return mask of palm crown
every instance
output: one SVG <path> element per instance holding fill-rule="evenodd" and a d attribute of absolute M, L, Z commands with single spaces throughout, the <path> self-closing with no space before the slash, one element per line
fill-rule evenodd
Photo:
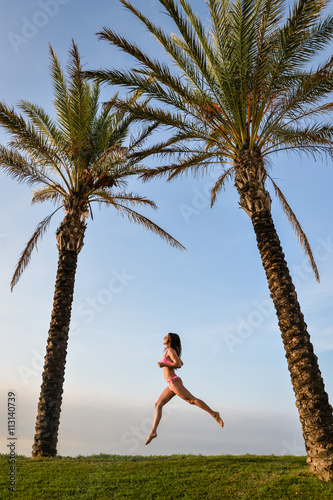
<path fill-rule="evenodd" d="M 177 241 L 150 220 L 132 209 L 128 205 L 147 205 L 156 209 L 155 203 L 134 193 L 125 191 L 128 177 L 142 173 L 145 169 L 134 161 L 133 155 L 150 132 L 150 128 L 143 129 L 136 139 L 132 139 L 126 148 L 123 143 L 128 136 L 131 119 L 124 111 L 116 111 L 110 102 L 99 112 L 100 85 L 96 83 L 92 86 L 82 78 L 80 57 L 76 46 L 73 41 L 68 68 L 69 79 L 66 79 L 56 56 L 50 46 L 51 72 L 54 90 L 54 105 L 57 117 L 57 123 L 40 107 L 29 102 L 21 100 L 17 106 L 26 114 L 27 120 L 0 102 L 0 122 L 7 130 L 12 137 L 8 147 L 0 146 L 0 164 L 11 177 L 37 187 L 33 192 L 32 203 L 50 201 L 58 205 L 55 211 L 38 224 L 35 232 L 29 241 L 20 258 L 11 283 L 12 289 L 30 260 L 31 253 L 50 222 L 52 217 L 60 208 L 64 209 L 66 216 L 80 220 L 93 216 L 91 204 L 96 202 L 114 207 L 117 211 L 158 234 L 173 245 L 183 248 Z M 138 95 L 129 98 L 129 102 L 136 100 Z"/>
<path fill-rule="evenodd" d="M 286 2 L 282 0 L 207 0 L 210 16 L 209 32 L 187 0 L 159 0 L 177 27 L 178 34 L 168 34 L 152 22 L 126 0 L 121 0 L 125 7 L 134 13 L 162 45 L 175 64 L 178 73 L 171 73 L 169 64 L 164 64 L 151 58 L 138 47 L 106 27 L 99 35 L 133 56 L 140 66 L 130 71 L 102 70 L 85 73 L 100 81 L 119 84 L 135 90 L 139 89 L 152 99 L 150 104 L 137 102 L 118 104 L 131 109 L 132 116 L 139 120 L 156 122 L 174 131 L 165 141 L 140 154 L 178 155 L 178 159 L 173 163 L 142 174 L 146 179 L 152 176 L 167 174 L 169 180 L 189 169 L 197 173 L 217 162 L 224 167 L 212 190 L 212 205 L 227 180 L 235 179 L 235 172 L 244 151 L 250 151 L 267 165 L 267 155 L 283 150 L 332 155 L 333 128 L 330 121 L 325 121 L 325 115 L 331 113 L 333 104 L 324 100 L 333 91 L 332 57 L 314 70 L 308 68 L 309 63 L 331 41 L 333 34 L 333 20 L 331 15 L 321 19 L 320 14 L 327 4 L 325 0 L 300 0 L 289 13 L 288 18 L 284 20 Z M 318 279 L 318 274 L 306 236 L 277 184 L 270 177 L 277 195 L 310 260 Z"/>

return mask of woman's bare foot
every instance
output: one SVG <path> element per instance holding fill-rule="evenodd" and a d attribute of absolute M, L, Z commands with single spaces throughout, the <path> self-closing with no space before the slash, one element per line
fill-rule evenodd
<path fill-rule="evenodd" d="M 214 412 L 213 418 L 216 420 L 221 427 L 222 428 L 224 427 L 224 423 L 221 417 L 220 416 L 219 412 Z"/>
<path fill-rule="evenodd" d="M 145 443 L 145 445 L 148 445 L 152 440 L 153 439 L 157 437 L 157 433 L 155 432 L 151 432 L 148 437 Z"/>

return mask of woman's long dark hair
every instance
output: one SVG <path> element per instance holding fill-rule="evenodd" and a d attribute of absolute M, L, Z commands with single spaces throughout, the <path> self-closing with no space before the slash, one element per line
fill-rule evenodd
<path fill-rule="evenodd" d="M 174 349 L 177 353 L 180 359 L 182 350 L 180 338 L 178 334 L 174 333 L 168 333 L 168 334 L 170 337 L 170 347 Z"/>

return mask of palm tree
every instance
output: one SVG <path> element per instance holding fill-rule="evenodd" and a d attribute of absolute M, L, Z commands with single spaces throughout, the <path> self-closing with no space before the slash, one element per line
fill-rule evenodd
<path fill-rule="evenodd" d="M 80 57 L 76 46 L 73 41 L 68 66 L 68 78 L 65 77 L 57 58 L 50 46 L 51 72 L 54 90 L 54 105 L 57 116 L 57 123 L 52 120 L 42 108 L 25 101 L 20 101 L 18 106 L 26 115 L 26 119 L 0 102 L 0 122 L 9 132 L 11 139 L 8 147 L 0 146 L 0 166 L 13 178 L 38 188 L 33 192 L 32 203 L 50 201 L 57 205 L 56 210 L 39 223 L 20 258 L 11 283 L 12 289 L 30 260 L 31 254 L 56 212 L 63 207 L 65 215 L 56 233 L 56 239 L 59 256 L 52 314 L 46 353 L 33 450 L 33 456 L 54 456 L 56 452 L 62 397 L 69 328 L 78 255 L 83 246 L 87 218 L 92 217 L 92 202 L 113 207 L 122 215 L 156 233 L 172 245 L 182 249 L 182 245 L 150 220 L 133 210 L 129 205 L 147 205 L 156 209 L 154 202 L 126 190 L 127 178 L 141 173 L 145 170 L 133 158 L 133 153 L 150 132 L 149 128 L 144 129 L 137 138 L 132 140 L 128 148 L 123 145 L 128 135 L 131 119 L 122 111 L 117 111 L 109 104 L 99 111 L 100 86 L 97 82 L 92 86 L 82 79 Z M 136 100 L 136 95 L 129 100 Z"/>
<path fill-rule="evenodd" d="M 126 0 L 121 0 L 124 6 L 136 16 L 161 45 L 171 61 L 165 63 L 152 58 L 137 46 L 110 29 L 104 28 L 99 34 L 100 39 L 107 40 L 134 58 L 138 64 L 130 70 L 115 69 L 85 72 L 85 76 L 141 92 L 148 99 L 144 102 L 118 102 L 118 109 L 130 109 L 133 119 L 143 123 L 159 123 L 161 128 L 170 131 L 165 139 L 141 152 L 138 158 L 155 153 L 167 159 L 164 165 L 143 174 L 144 180 L 156 176 L 167 176 L 168 181 L 186 172 L 205 172 L 213 166 L 218 169 L 218 178 L 211 192 L 211 205 L 227 182 L 232 180 L 239 194 L 239 203 L 251 220 L 281 332 L 302 427 L 310 469 L 323 480 L 333 479 L 333 424 L 332 411 L 304 319 L 271 215 L 271 198 L 265 183 L 269 180 L 310 261 L 318 280 L 318 273 L 307 238 L 280 189 L 269 174 L 268 155 L 285 150 L 332 156 L 333 127 L 331 121 L 324 121 L 332 111 L 333 103 L 326 100 L 333 89 L 333 57 L 311 70 L 309 65 L 333 38 L 333 18 L 322 14 L 328 2 L 324 0 L 298 0 L 287 14 L 284 0 L 207 0 L 209 23 L 203 22 L 191 7 L 189 0 L 158 0 L 172 20 L 177 30 L 176 34 L 167 33 Z"/>

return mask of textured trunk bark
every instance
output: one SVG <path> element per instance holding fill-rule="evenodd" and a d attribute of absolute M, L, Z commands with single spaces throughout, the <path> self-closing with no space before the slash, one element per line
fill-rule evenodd
<path fill-rule="evenodd" d="M 40 456 L 51 457 L 56 455 L 62 398 L 69 329 L 76 271 L 78 254 L 82 247 L 85 228 L 85 223 L 78 221 L 74 221 L 66 217 L 57 232 L 57 241 L 59 256 L 51 321 L 44 365 L 43 378 L 39 402 L 32 457 Z"/>
<path fill-rule="evenodd" d="M 325 481 L 333 480 L 333 418 L 332 411 L 318 364 L 303 315 L 301 311 L 297 296 L 271 215 L 270 208 L 270 197 L 265 188 L 266 173 L 259 152 L 247 151 L 241 154 L 240 158 L 235 164 L 236 168 L 235 185 L 239 192 L 241 200 L 240 204 L 246 211 L 251 218 L 257 241 L 258 246 L 278 320 L 284 346 L 297 406 L 302 427 L 307 455 L 307 461 L 312 472 Z"/>

